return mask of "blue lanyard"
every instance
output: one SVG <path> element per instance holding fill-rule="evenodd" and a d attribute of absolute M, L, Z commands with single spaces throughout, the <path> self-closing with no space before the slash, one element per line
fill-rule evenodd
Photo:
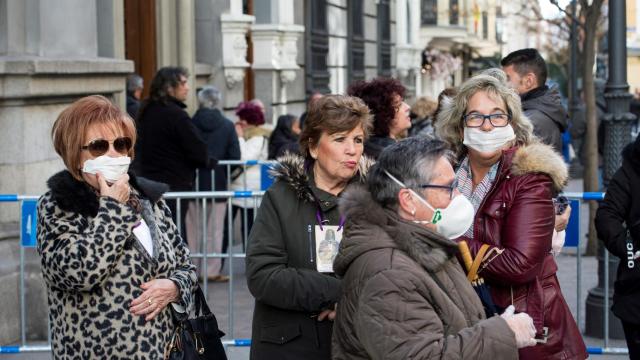
<path fill-rule="evenodd" d="M 324 223 L 329 221 L 323 218 L 320 208 L 318 208 L 316 212 L 316 218 L 318 222 L 321 231 L 324 231 L 323 226 Z M 343 227 L 345 223 L 345 219 L 344 215 L 340 215 L 338 228 L 337 231 L 340 231 Z"/>

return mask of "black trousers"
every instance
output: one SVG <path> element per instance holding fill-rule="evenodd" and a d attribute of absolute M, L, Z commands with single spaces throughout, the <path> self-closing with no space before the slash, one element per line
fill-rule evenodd
<path fill-rule="evenodd" d="M 241 236 L 243 247 L 243 252 L 246 251 L 246 245 L 249 232 L 250 233 L 254 220 L 254 208 L 247 208 L 246 223 L 244 216 L 244 208 L 236 205 L 232 205 L 231 214 L 228 212 L 226 213 L 224 233 L 223 239 L 222 250 L 223 253 L 226 253 L 229 243 L 229 233 L 228 222 L 229 216 L 231 216 L 232 225 L 237 215 L 241 217 Z M 247 238 L 245 238 L 245 231 L 247 235 Z"/>
<path fill-rule="evenodd" d="M 629 352 L 629 358 L 633 360 L 640 360 L 640 324 L 636 324 L 622 321 L 623 328 Z"/>

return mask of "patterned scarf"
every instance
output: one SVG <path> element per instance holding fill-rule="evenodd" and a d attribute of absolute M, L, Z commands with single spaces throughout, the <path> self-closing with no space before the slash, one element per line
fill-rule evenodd
<path fill-rule="evenodd" d="M 468 156 L 465 156 L 456 172 L 456 176 L 458 181 L 458 189 L 460 193 L 467 197 L 473 205 L 475 213 L 477 213 L 478 209 L 486 195 L 490 190 L 496 177 L 498 168 L 500 163 L 499 161 L 492 166 L 489 171 L 478 185 L 473 190 L 473 179 Z M 473 239 L 474 232 L 474 222 L 463 236 Z"/>

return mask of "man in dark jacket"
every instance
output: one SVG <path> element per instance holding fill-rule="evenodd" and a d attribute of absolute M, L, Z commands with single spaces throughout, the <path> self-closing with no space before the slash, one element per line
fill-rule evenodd
<path fill-rule="evenodd" d="M 140 106 L 140 100 L 142 95 L 143 87 L 143 78 L 137 74 L 131 74 L 127 79 L 127 96 L 126 100 L 127 112 L 131 117 L 132 119 L 136 119 Z"/>
<path fill-rule="evenodd" d="M 206 86 L 198 92 L 198 99 L 200 107 L 193 117 L 193 122 L 207 146 L 209 157 L 217 159 L 232 160 L 240 160 L 241 154 L 238 137 L 233 123 L 223 115 L 217 107 L 221 100 L 221 93 L 215 86 Z M 227 208 L 226 199 L 222 198 L 216 198 L 213 204 L 208 202 L 207 219 L 207 227 L 208 239 L 212 240 L 213 248 L 207 251 L 226 252 L 227 242 L 223 242 L 223 234 L 227 233 L 227 222 L 225 218 Z M 198 191 L 228 191 L 227 180 L 227 170 L 225 166 L 216 166 L 214 174 L 214 189 L 212 189 L 212 173 L 210 168 L 203 167 L 199 168 Z M 202 213 L 199 213 L 199 207 L 191 201 L 187 223 L 187 235 L 192 251 L 197 249 L 196 239 L 200 239 Z M 219 258 L 208 260 L 207 273 L 208 279 L 212 281 L 227 281 L 229 277 L 219 274 L 224 262 Z"/>
<path fill-rule="evenodd" d="M 557 89 L 546 86 L 547 74 L 546 63 L 537 50 L 529 48 L 514 51 L 501 60 L 502 67 L 507 75 L 509 82 L 521 97 L 523 111 L 533 124 L 534 128 L 534 134 L 547 144 L 553 146 L 556 151 L 562 154 L 562 134 L 567 127 L 568 116 L 561 102 L 560 94 Z"/>
<path fill-rule="evenodd" d="M 135 149 L 136 156 L 133 167 L 137 174 L 150 179 L 168 184 L 171 191 L 189 191 L 193 190 L 196 168 L 210 166 L 210 160 L 205 142 L 201 138 L 186 111 L 186 106 L 183 102 L 187 99 L 189 88 L 187 81 L 188 73 L 186 69 L 179 67 L 164 67 L 158 71 L 151 83 L 150 98 L 145 101 L 139 112 L 137 122 L 138 138 Z M 187 205 L 186 202 L 181 204 L 180 223 L 183 228 Z M 176 206 L 175 200 L 167 200 L 177 225 Z"/>
<path fill-rule="evenodd" d="M 600 204 L 596 214 L 595 224 L 598 235 L 610 253 L 620 258 L 614 289 L 612 312 L 622 321 L 631 360 L 640 358 L 640 264 L 638 260 L 640 256 L 640 192 L 634 191 L 640 184 L 640 136 L 633 143 L 628 145 L 623 152 L 623 164 L 613 177 L 608 187 L 605 198 Z"/>

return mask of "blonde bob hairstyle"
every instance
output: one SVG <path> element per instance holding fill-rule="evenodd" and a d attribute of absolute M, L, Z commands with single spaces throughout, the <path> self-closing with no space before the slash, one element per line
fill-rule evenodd
<path fill-rule="evenodd" d="M 473 95 L 480 91 L 484 91 L 495 101 L 504 103 L 507 111 L 511 116 L 510 124 L 513 128 L 516 136 L 515 145 L 528 145 L 537 140 L 533 133 L 533 125 L 522 111 L 520 97 L 503 82 L 491 75 L 482 74 L 473 77 L 464 82 L 458 89 L 458 94 L 452 98 L 445 98 L 442 109 L 437 118 L 436 126 L 436 133 L 439 137 L 450 145 L 459 158 L 466 153 L 466 148 L 463 144 L 464 121 L 463 117 L 466 113 L 469 100 Z"/>
<path fill-rule="evenodd" d="M 109 129 L 116 134 L 132 138 L 132 148 L 127 155 L 133 159 L 134 153 L 133 149 L 136 141 L 136 132 L 134 123 L 129 116 L 105 97 L 97 95 L 80 98 L 61 112 L 53 125 L 51 133 L 54 149 L 61 157 L 67 169 L 76 180 L 83 181 L 81 160 L 82 148 L 90 139 L 86 139 L 87 132 L 90 127 L 96 125 Z"/>

